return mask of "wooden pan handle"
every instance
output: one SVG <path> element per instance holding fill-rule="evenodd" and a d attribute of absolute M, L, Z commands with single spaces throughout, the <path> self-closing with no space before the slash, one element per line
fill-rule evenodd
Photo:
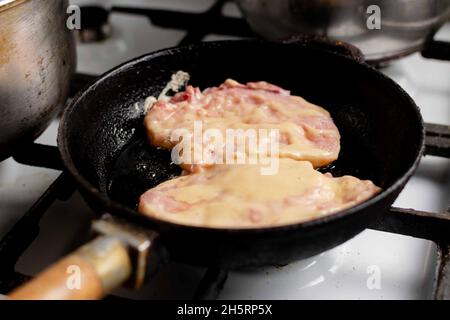
<path fill-rule="evenodd" d="M 23 300 L 89 300 L 100 299 L 112 290 L 124 283 L 130 276 L 132 272 L 131 262 L 127 248 L 119 239 L 109 236 L 103 236 L 82 247 L 72 254 L 64 258 L 40 274 L 33 280 L 13 291 L 9 296 L 10 299 Z"/>

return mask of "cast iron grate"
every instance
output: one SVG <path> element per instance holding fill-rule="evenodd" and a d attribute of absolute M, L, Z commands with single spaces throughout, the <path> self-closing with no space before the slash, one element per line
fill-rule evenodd
<path fill-rule="evenodd" d="M 41 197 L 0 242 L 0 293 L 5 294 L 31 278 L 16 272 L 15 267 L 18 260 L 39 234 L 39 222 L 52 204 L 56 201 L 65 201 L 75 192 L 76 188 L 67 173 L 63 172 Z M 371 227 L 372 229 L 416 237 L 434 241 L 438 247 L 438 262 L 434 295 L 435 299 L 450 299 L 450 209 L 445 213 L 435 213 L 393 208 L 385 215 L 383 219 Z M 203 13 L 190 13 L 164 10 L 146 9 L 114 6 L 111 11 L 142 15 L 147 16 L 153 24 L 161 27 L 186 30 L 186 35 L 179 44 L 184 44 L 202 41 L 209 34 L 217 34 L 242 37 L 255 37 L 245 21 L 239 18 L 223 17 L 222 9 L 227 0 L 219 0 L 210 9 Z M 41 145 L 35 143 L 24 147 L 15 154 L 14 159 L 19 163 L 32 166 L 63 170 L 57 147 Z M 204 278 L 199 284 L 193 299 L 215 299 L 220 292 L 227 278 L 227 271 L 218 269 L 212 268 L 206 271 Z M 426 141 L 427 146 L 426 153 L 432 155 L 450 158 L 450 126 L 429 126 Z M 72 81 L 71 95 L 74 95 L 97 77 L 89 75 L 77 74 Z M 449 58 L 446 50 L 437 50 L 427 53 L 426 57 Z"/>

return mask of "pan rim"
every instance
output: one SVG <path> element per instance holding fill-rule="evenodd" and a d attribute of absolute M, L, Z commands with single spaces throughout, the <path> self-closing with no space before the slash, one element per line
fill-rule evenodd
<path fill-rule="evenodd" d="M 151 223 L 161 226 L 168 226 L 196 232 L 209 232 L 230 234 L 253 235 L 269 233 L 279 233 L 294 229 L 307 229 L 317 227 L 340 220 L 358 213 L 362 213 L 366 209 L 381 202 L 407 183 L 417 168 L 423 156 L 425 147 L 425 128 L 423 119 L 419 108 L 410 95 L 398 84 L 393 80 L 366 63 L 358 63 L 352 58 L 331 52 L 326 53 L 359 65 L 359 67 L 375 74 L 400 93 L 402 97 L 410 106 L 422 129 L 420 133 L 420 146 L 417 150 L 414 161 L 402 176 L 391 185 L 375 196 L 357 205 L 323 217 L 298 223 L 270 227 L 246 228 L 217 228 L 180 224 L 146 216 L 112 199 L 96 188 L 81 175 L 72 159 L 67 140 L 67 127 L 71 114 L 75 112 L 79 101 L 106 79 L 118 73 L 126 70 L 132 66 L 141 62 L 150 60 L 174 51 L 184 51 L 205 46 L 224 46 L 239 43 L 270 43 L 285 46 L 302 46 L 310 50 L 318 50 L 324 53 L 324 50 L 309 47 L 303 44 L 283 44 L 278 42 L 250 39 L 242 40 L 224 40 L 193 44 L 168 48 L 145 54 L 121 64 L 99 76 L 93 83 L 88 85 L 75 95 L 71 102 L 64 111 L 60 121 L 58 132 L 58 148 L 65 168 L 75 180 L 79 188 L 97 199 L 106 213 L 118 213 L 123 217 L 126 212 L 126 219 L 131 220 L 139 219 L 139 223 Z"/>

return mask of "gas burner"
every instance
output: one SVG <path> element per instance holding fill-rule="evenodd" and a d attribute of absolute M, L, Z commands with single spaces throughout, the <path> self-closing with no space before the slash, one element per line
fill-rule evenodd
<path fill-rule="evenodd" d="M 85 43 L 100 42 L 106 39 L 111 35 L 112 29 L 111 25 L 109 23 L 109 16 L 110 12 L 106 9 L 100 6 L 80 6 L 81 12 L 81 29 L 76 32 L 78 42 Z"/>

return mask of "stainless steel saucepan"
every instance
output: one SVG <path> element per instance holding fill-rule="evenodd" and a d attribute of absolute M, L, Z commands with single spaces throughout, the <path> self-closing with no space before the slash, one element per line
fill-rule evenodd
<path fill-rule="evenodd" d="M 66 26 L 66 12 L 69 0 L 0 0 L 0 161 L 10 156 L 14 150 L 24 142 L 32 141 L 45 129 L 67 98 L 70 82 L 70 78 L 75 66 L 75 43 L 70 31 Z"/>
<path fill-rule="evenodd" d="M 269 39 L 276 40 L 301 35 L 318 35 L 348 42 L 358 47 L 364 54 L 366 60 L 375 62 L 388 60 L 418 51 L 423 50 L 428 41 L 450 16 L 450 0 L 236 0 L 251 27 L 259 34 Z M 445 49 L 450 53 L 450 44 Z"/>

